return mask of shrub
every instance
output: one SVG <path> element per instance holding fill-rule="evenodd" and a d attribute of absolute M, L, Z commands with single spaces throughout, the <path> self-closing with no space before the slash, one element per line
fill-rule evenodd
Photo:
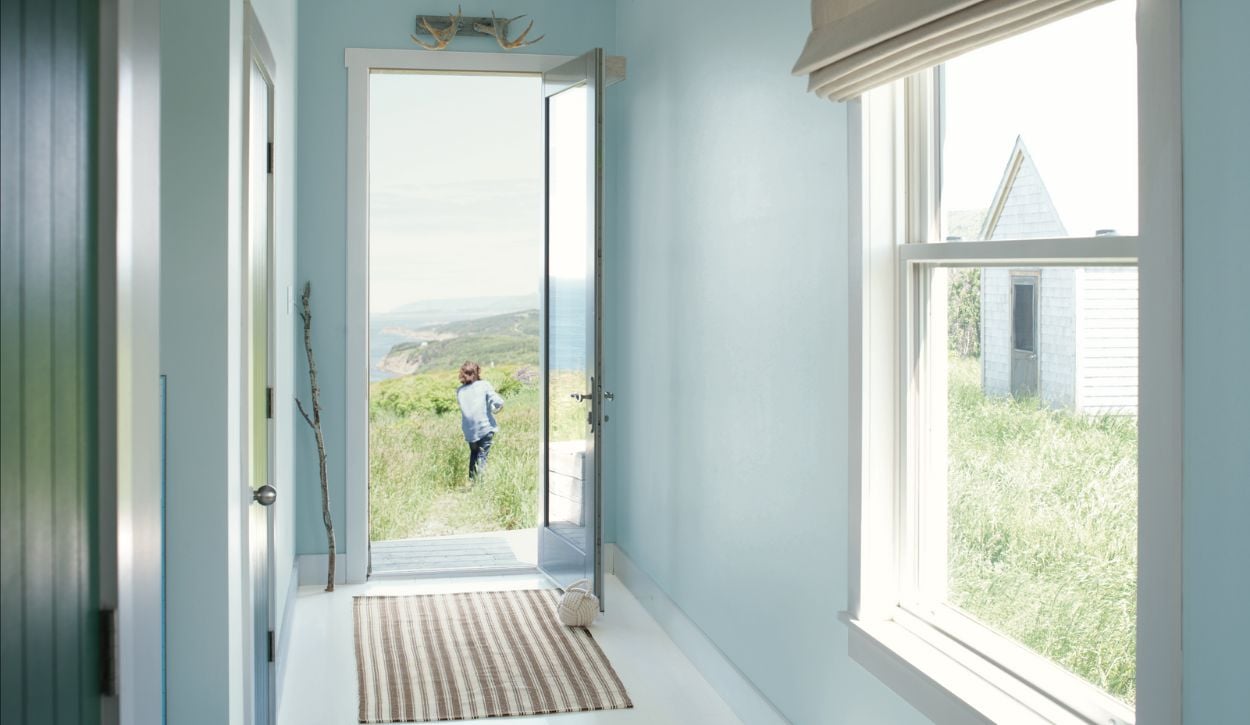
<path fill-rule="evenodd" d="M 951 351 L 962 357 L 976 357 L 980 355 L 981 270 L 977 268 L 949 269 L 948 291 L 949 346 Z"/>

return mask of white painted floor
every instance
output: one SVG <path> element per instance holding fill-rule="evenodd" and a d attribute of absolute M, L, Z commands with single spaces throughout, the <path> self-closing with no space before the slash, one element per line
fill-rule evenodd
<path fill-rule="evenodd" d="M 340 585 L 333 594 L 325 594 L 320 587 L 302 587 L 299 592 L 278 717 L 278 725 L 349 725 L 357 722 L 357 700 L 352 623 L 352 596 L 371 594 L 408 594 L 536 588 L 548 586 L 540 575 L 501 575 L 497 576 L 432 578 L 408 580 L 383 579 L 356 586 Z M 624 683 L 634 705 L 633 709 L 511 718 L 519 722 L 558 725 L 614 724 L 625 725 L 717 725 L 741 722 L 617 578 L 606 577 L 606 612 L 592 627 L 593 634 Z M 489 723 L 502 725 L 501 718 L 490 718 Z"/>

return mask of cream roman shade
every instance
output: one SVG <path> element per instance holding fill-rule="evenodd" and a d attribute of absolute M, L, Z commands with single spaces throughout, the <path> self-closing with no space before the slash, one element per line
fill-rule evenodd
<path fill-rule="evenodd" d="M 812 0 L 812 30 L 793 72 L 797 75 L 809 74 L 809 90 L 838 102 L 855 97 L 868 90 L 938 64 L 970 50 L 1000 40 L 1108 1 L 1104 0 Z"/>

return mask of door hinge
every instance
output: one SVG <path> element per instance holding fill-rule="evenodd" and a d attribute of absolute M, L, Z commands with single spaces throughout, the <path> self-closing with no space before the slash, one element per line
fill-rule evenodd
<path fill-rule="evenodd" d="M 270 663 L 275 662 L 275 634 L 273 630 L 269 630 L 267 634 L 268 660 Z"/>
<path fill-rule="evenodd" d="M 274 146 L 272 141 L 267 142 L 267 173 L 272 174 L 274 170 Z"/>
<path fill-rule="evenodd" d="M 265 399 L 266 419 L 273 419 L 273 387 L 267 387 L 266 390 Z"/>
<path fill-rule="evenodd" d="M 101 695 L 109 697 L 117 696 L 117 634 L 116 613 L 115 609 L 103 609 L 99 611 L 98 628 L 99 660 L 99 690 Z"/>

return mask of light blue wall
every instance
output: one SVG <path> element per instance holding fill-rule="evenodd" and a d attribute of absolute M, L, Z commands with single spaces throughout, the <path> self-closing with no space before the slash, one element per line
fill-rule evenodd
<path fill-rule="evenodd" d="M 239 27 L 242 3 L 206 3 L 193 0 L 163 0 L 161 4 L 161 369 L 167 377 L 166 616 L 168 722 L 207 723 L 229 721 L 233 712 L 227 693 L 232 680 L 238 682 L 238 666 L 230 657 L 231 612 L 238 612 L 239 600 L 230 596 L 238 590 L 238 525 L 231 532 L 232 486 L 240 484 L 228 456 L 231 407 L 228 403 L 229 276 L 230 134 L 231 53 L 240 47 L 230 42 L 232 26 Z"/>
<path fill-rule="evenodd" d="M 608 480 L 617 486 L 616 541 L 786 716 L 796 723 L 913 723 L 924 718 L 847 658 L 846 628 L 835 618 L 847 601 L 848 431 L 846 114 L 844 108 L 805 93 L 805 80 L 789 75 L 809 24 L 809 2 L 631 0 L 618 4 L 618 45 L 629 60 L 629 79 L 620 86 L 616 106 L 618 237 L 607 251 L 610 366 L 605 377 L 618 397 L 606 432 L 612 456 Z"/>
<path fill-rule="evenodd" d="M 331 504 L 340 552 L 346 543 L 344 468 L 345 435 L 344 418 L 345 337 L 346 138 L 346 76 L 343 51 L 346 47 L 419 49 L 410 39 L 416 15 L 446 13 L 450 4 L 428 0 L 319 0 L 301 3 L 299 18 L 299 94 L 298 213 L 300 233 L 296 282 L 312 281 L 314 347 L 319 371 L 331 491 Z M 595 46 L 610 49 L 613 44 L 614 0 L 531 0 L 521 9 L 536 21 L 531 36 L 546 33 L 545 40 L 520 52 L 577 55 Z M 296 432 L 296 472 L 301 493 L 297 503 L 297 553 L 325 553 L 315 443 L 308 429 L 303 429 Z M 495 52 L 499 49 L 492 38 L 457 38 L 453 47 L 459 51 Z M 465 16 L 486 15 L 501 6 L 481 0 L 462 2 Z M 307 368 L 302 355 L 295 365 L 299 394 L 307 398 Z M 438 174 L 436 168 L 421 173 Z"/>
<path fill-rule="evenodd" d="M 1250 301 L 1245 292 L 1250 275 L 1250 231 L 1246 211 L 1250 198 L 1250 146 L 1246 134 L 1250 124 L 1250 50 L 1245 37 L 1250 28 L 1250 2 L 1185 0 L 1182 4 L 1182 71 L 1184 158 L 1184 367 L 1185 392 L 1183 649 L 1184 653 L 1183 703 L 1186 724 L 1242 722 L 1249 716 L 1250 646 L 1250 534 L 1250 392 L 1245 375 L 1250 366 Z"/>

